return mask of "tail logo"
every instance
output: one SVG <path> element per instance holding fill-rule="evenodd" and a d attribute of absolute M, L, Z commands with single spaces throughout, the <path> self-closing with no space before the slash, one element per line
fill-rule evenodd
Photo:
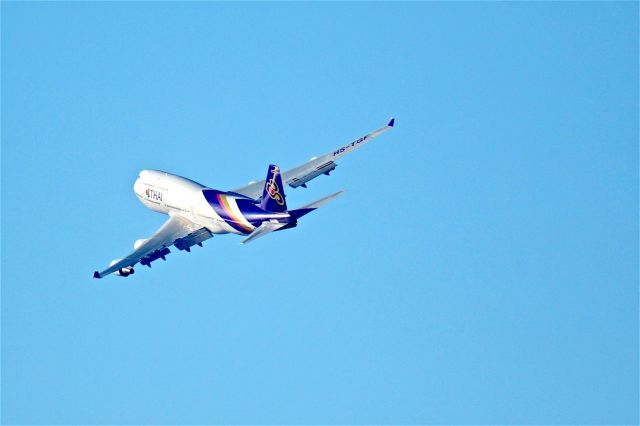
<path fill-rule="evenodd" d="M 280 190 L 275 180 L 275 178 L 272 178 L 268 181 L 267 186 L 267 192 L 270 198 L 274 200 L 280 205 L 284 205 L 284 199 L 280 192 Z"/>

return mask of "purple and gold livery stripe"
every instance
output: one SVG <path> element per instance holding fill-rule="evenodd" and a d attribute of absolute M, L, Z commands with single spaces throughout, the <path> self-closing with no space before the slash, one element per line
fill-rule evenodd
<path fill-rule="evenodd" d="M 205 197 L 216 213 L 230 226 L 237 231 L 243 234 L 251 233 L 254 229 L 235 211 L 231 204 L 236 201 L 232 197 L 228 196 L 221 192 L 213 190 L 204 190 L 203 192 Z"/>
<path fill-rule="evenodd" d="M 227 215 L 229 219 L 224 218 L 227 223 L 228 223 L 236 229 L 247 232 L 252 232 L 254 229 L 244 223 L 243 223 L 242 219 L 235 214 L 230 204 L 229 198 L 225 195 L 218 193 L 216 196 L 219 203 L 222 207 Z"/>

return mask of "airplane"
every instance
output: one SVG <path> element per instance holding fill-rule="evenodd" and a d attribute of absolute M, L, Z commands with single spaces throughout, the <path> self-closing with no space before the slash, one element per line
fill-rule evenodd
<path fill-rule="evenodd" d="M 150 267 L 153 262 L 160 259 L 166 260 L 172 246 L 181 251 L 190 252 L 192 246 L 197 245 L 201 247 L 203 242 L 218 234 L 232 233 L 247 236 L 240 242 L 245 244 L 270 233 L 296 227 L 300 218 L 340 196 L 345 191 L 340 191 L 293 210 L 288 210 L 283 184 L 294 188 L 301 187 L 306 188 L 309 181 L 321 175 L 328 175 L 337 168 L 336 160 L 357 149 L 394 127 L 395 119 L 391 118 L 387 125 L 319 157 L 312 157 L 309 161 L 282 173 L 277 165 L 269 165 L 266 180 L 251 182 L 246 186 L 229 191 L 212 189 L 186 178 L 158 170 L 142 170 L 133 186 L 134 194 L 144 206 L 154 211 L 169 215 L 168 219 L 152 237 L 135 241 L 132 253 L 121 259 L 113 260 L 105 270 L 94 272 L 93 278 L 99 279 L 111 274 L 124 277 L 134 274 L 134 267 L 137 263 Z"/>

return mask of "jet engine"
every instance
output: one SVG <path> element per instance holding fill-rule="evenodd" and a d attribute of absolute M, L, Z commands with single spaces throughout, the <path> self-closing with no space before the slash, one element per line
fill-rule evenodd
<path fill-rule="evenodd" d="M 134 250 L 136 250 L 143 244 L 147 241 L 149 240 L 147 239 L 139 239 L 135 241 L 133 246 Z"/>
<path fill-rule="evenodd" d="M 118 270 L 114 272 L 114 274 L 119 276 L 126 277 L 132 274 L 135 272 L 133 267 L 132 266 L 128 266 L 128 267 L 121 268 Z M 122 259 L 115 259 L 110 263 L 110 267 L 111 266 L 120 261 Z"/>

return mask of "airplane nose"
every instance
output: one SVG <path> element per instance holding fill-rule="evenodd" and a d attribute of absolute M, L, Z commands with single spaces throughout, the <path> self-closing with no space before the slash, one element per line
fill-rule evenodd
<path fill-rule="evenodd" d="M 140 178 L 137 178 L 135 182 L 133 187 L 134 193 L 140 196 L 142 196 L 142 184 L 140 180 Z"/>

